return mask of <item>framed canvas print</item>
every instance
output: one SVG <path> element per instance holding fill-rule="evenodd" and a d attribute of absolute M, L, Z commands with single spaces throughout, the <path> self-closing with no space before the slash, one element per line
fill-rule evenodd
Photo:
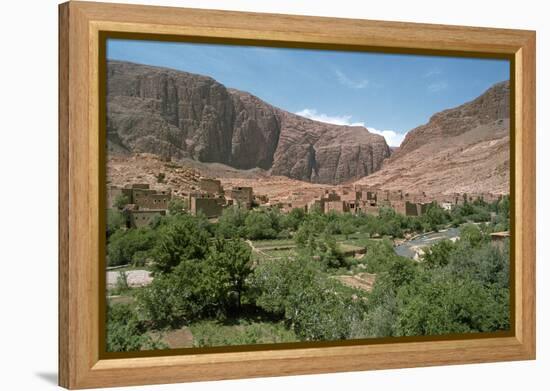
<path fill-rule="evenodd" d="M 535 359 L 535 32 L 527 31 L 79 2 L 60 4 L 60 265 L 60 384 L 68 389 L 529 359 Z"/>

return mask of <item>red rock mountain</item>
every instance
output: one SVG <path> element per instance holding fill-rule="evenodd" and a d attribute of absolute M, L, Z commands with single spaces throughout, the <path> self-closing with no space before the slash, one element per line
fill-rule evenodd
<path fill-rule="evenodd" d="M 440 112 L 432 116 L 428 123 L 410 131 L 401 145 L 383 165 L 382 169 L 371 175 L 356 182 L 376 186 L 388 189 L 400 189 L 412 192 L 424 191 L 430 193 L 481 192 L 509 193 L 510 140 L 509 133 L 510 95 L 509 81 L 505 81 L 494 85 L 479 97 L 458 107 Z"/>
<path fill-rule="evenodd" d="M 328 124 L 307 119 L 275 107 L 248 93 L 228 88 L 209 77 L 169 69 L 109 60 L 107 68 L 107 137 L 109 152 L 112 156 L 135 153 L 149 153 L 179 159 L 189 158 L 200 162 L 225 164 L 238 169 L 262 168 L 272 174 L 315 183 L 337 184 L 364 177 L 380 169 L 384 159 L 390 156 L 390 150 L 383 137 L 371 133 L 363 127 L 353 127 Z"/>

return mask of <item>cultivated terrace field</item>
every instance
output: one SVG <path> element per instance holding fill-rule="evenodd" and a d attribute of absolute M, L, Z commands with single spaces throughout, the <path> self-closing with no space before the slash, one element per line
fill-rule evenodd
<path fill-rule="evenodd" d="M 398 336 L 433 335 L 495 331 L 509 329 L 509 245 L 498 246 L 491 242 L 489 233 L 508 230 L 509 214 L 508 196 L 489 205 L 482 201 L 456 206 L 448 212 L 433 203 L 422 217 L 405 217 L 388 208 L 381 209 L 379 215 L 325 214 L 295 209 L 285 215 L 276 209 L 264 210 L 228 208 L 215 223 L 201 216 L 191 216 L 180 204 L 171 205 L 170 214 L 158 218 L 149 227 L 126 229 L 120 210 L 108 210 L 108 263 L 110 267 L 122 266 L 117 282 L 108 286 L 107 347 L 109 351 L 129 351 L 170 348 L 215 346 Z M 460 227 L 460 238 L 454 241 L 442 240 L 427 248 L 418 260 L 397 256 L 393 245 L 414 235 L 452 227 Z M 152 281 L 140 287 L 129 283 L 128 271 L 143 270 L 151 272 Z"/>

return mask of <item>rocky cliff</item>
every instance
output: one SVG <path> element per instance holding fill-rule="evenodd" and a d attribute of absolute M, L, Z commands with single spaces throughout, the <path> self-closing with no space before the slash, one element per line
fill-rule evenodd
<path fill-rule="evenodd" d="M 307 119 L 277 108 L 248 93 L 228 88 L 209 77 L 168 69 L 109 60 L 107 70 L 107 137 L 109 153 L 113 155 L 143 152 L 180 159 L 188 158 L 202 162 L 222 163 L 238 169 L 260 168 L 269 171 L 273 174 L 316 183 L 337 184 L 370 175 L 382 166 L 382 161 L 390 155 L 390 150 L 383 137 L 368 132 L 366 128 L 332 125 Z"/>
<path fill-rule="evenodd" d="M 480 96 L 472 101 L 452 109 L 442 111 L 432 116 L 427 124 L 417 127 L 409 132 L 399 148 L 385 161 L 381 170 L 357 182 L 390 189 L 402 189 L 408 191 L 425 191 L 431 193 L 480 192 L 509 193 L 510 140 L 509 136 L 510 94 L 509 82 L 505 81 L 494 85 Z"/>

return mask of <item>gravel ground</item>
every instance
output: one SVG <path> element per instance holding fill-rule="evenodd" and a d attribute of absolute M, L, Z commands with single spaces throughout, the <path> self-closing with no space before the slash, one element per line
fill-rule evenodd
<path fill-rule="evenodd" d="M 133 270 L 125 272 L 127 276 L 129 286 L 134 287 L 149 285 L 153 279 L 150 272 L 146 270 Z M 113 286 L 116 284 L 119 272 L 115 271 L 108 271 L 107 274 L 107 286 Z"/>

